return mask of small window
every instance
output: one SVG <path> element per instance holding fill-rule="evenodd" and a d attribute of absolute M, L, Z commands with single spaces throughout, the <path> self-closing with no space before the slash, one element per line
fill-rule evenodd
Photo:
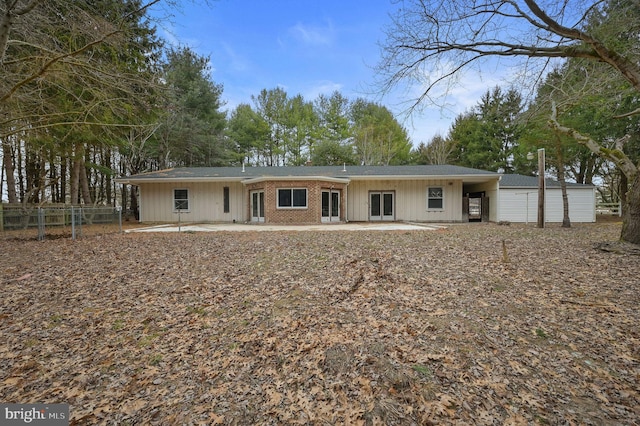
<path fill-rule="evenodd" d="M 443 187 L 429 187 L 428 190 L 427 205 L 427 209 L 443 209 L 444 204 L 443 201 Z"/>
<path fill-rule="evenodd" d="M 307 188 L 297 189 L 286 189 L 278 189 L 278 208 L 307 208 Z"/>
<path fill-rule="evenodd" d="M 230 192 L 229 187 L 224 187 L 223 190 L 223 212 L 225 213 L 229 213 L 230 211 Z"/>
<path fill-rule="evenodd" d="M 174 210 L 178 211 L 183 210 L 189 210 L 189 206 L 188 191 L 187 189 L 174 189 Z"/>

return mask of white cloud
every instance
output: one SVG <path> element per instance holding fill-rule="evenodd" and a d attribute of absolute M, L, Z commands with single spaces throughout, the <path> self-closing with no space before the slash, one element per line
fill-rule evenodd
<path fill-rule="evenodd" d="M 471 68 L 458 72 L 455 76 L 446 80 L 432 88 L 427 99 L 407 116 L 407 110 L 422 94 L 434 76 L 442 75 L 451 64 L 440 64 L 439 68 L 425 73 L 421 84 L 416 83 L 398 88 L 387 97 L 387 102 L 394 105 L 394 111 L 398 114 L 398 118 L 405 126 L 416 147 L 422 141 L 427 142 L 434 136 L 438 134 L 443 136 L 447 135 L 454 120 L 457 116 L 476 106 L 485 93 L 497 86 L 506 89 L 516 82 L 519 68 L 514 66 L 505 66 L 496 61 L 487 65 L 483 70 L 479 70 Z"/>
<path fill-rule="evenodd" d="M 223 42 L 221 44 L 225 55 L 226 55 L 230 68 L 234 71 L 243 72 L 247 71 L 250 67 L 249 61 L 243 56 L 237 53 L 231 45 L 227 43 Z"/>
<path fill-rule="evenodd" d="M 329 21 L 327 25 L 322 27 L 318 26 L 312 26 L 299 23 L 289 29 L 289 34 L 296 40 L 300 41 L 305 44 L 314 46 L 331 45 L 335 37 L 335 31 L 331 23 Z"/>

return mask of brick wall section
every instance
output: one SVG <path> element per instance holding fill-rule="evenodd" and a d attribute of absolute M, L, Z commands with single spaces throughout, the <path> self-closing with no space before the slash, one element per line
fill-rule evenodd
<path fill-rule="evenodd" d="M 314 224 L 321 223 L 322 205 L 322 200 L 321 196 L 322 190 L 341 190 L 340 211 L 340 218 L 344 221 L 345 213 L 344 209 L 345 203 L 345 184 L 332 182 L 328 182 L 317 180 L 288 180 L 286 181 L 266 181 L 253 184 L 247 185 L 247 197 L 249 198 L 247 216 L 250 221 L 251 216 L 250 205 L 251 191 L 260 190 L 264 190 L 264 209 L 265 223 L 278 224 Z M 307 208 L 286 208 L 282 209 L 277 207 L 277 190 L 280 188 L 307 188 Z"/>

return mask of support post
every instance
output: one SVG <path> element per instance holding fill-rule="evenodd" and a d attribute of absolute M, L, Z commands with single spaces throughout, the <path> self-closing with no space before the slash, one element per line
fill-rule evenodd
<path fill-rule="evenodd" d="M 37 211 L 38 229 L 38 241 L 43 241 L 45 238 L 45 223 L 46 217 L 45 210 L 44 210 L 40 207 L 39 206 Z"/>
<path fill-rule="evenodd" d="M 75 220 L 76 222 L 75 211 L 73 204 L 71 207 L 71 218 L 72 236 L 72 240 L 76 241 L 76 225 Z"/>
<path fill-rule="evenodd" d="M 541 147 L 538 151 L 538 171 L 539 175 L 538 180 L 538 219 L 537 228 L 545 228 L 545 161 L 545 149 Z"/>
<path fill-rule="evenodd" d="M 116 207 L 116 212 L 118 217 L 119 231 L 121 233 L 123 232 L 122 225 L 122 208 L 123 207 L 120 206 Z"/>

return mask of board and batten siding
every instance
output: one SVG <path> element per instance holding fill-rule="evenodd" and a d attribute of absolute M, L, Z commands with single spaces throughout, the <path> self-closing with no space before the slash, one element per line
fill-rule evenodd
<path fill-rule="evenodd" d="M 537 222 L 538 194 L 537 188 L 500 188 L 500 221 L 527 223 Z M 567 187 L 567 193 L 569 205 L 569 216 L 571 221 L 577 223 L 588 222 L 596 222 L 595 203 L 595 188 L 590 186 L 583 188 Z M 563 212 L 562 193 L 560 188 L 547 188 L 545 194 L 545 222 L 563 222 Z"/>
<path fill-rule="evenodd" d="M 174 211 L 173 204 L 174 189 L 189 189 L 189 211 L 181 213 L 180 218 L 181 222 L 230 222 L 235 221 L 240 222 L 245 221 L 246 210 L 244 188 L 240 182 L 198 182 L 178 183 L 173 182 L 169 183 L 140 183 L 140 222 L 178 222 L 178 214 Z M 224 187 L 229 187 L 229 213 L 224 213 Z"/>
<path fill-rule="evenodd" d="M 369 221 L 369 193 L 376 191 L 394 191 L 394 205 L 395 221 L 438 222 L 456 222 L 462 220 L 462 182 L 453 180 L 352 180 L 347 189 L 348 193 L 347 220 L 352 221 Z M 444 208 L 440 210 L 427 210 L 427 188 L 431 187 L 443 187 L 444 201 Z"/>

